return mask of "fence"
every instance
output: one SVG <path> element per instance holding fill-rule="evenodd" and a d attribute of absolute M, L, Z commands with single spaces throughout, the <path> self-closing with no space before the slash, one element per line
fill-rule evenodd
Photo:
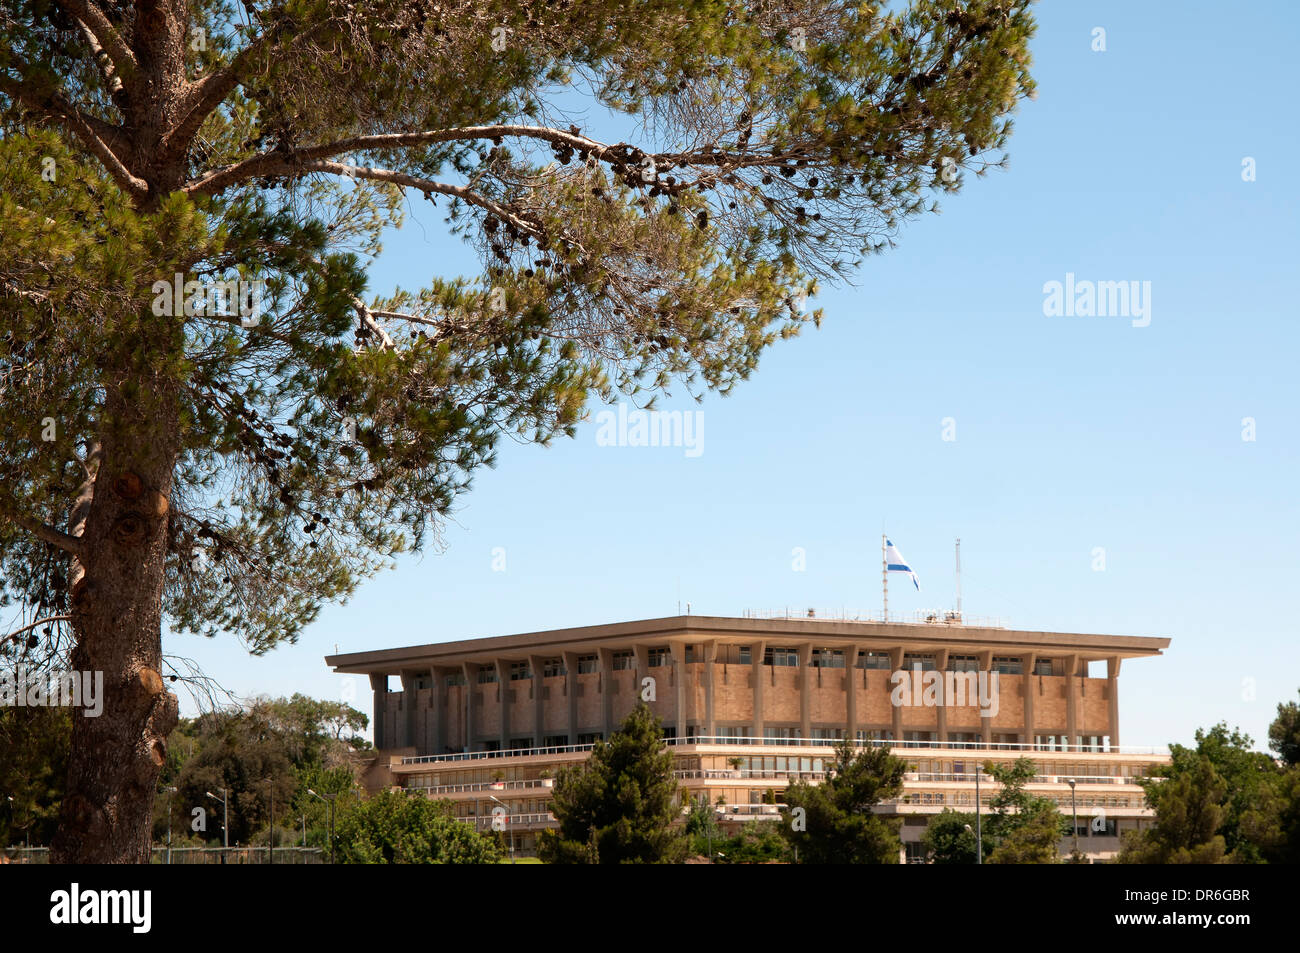
<path fill-rule="evenodd" d="M 219 848 L 177 847 L 169 849 L 165 847 L 153 847 L 151 864 L 266 864 L 272 862 L 267 848 L 249 847 Z M 274 864 L 321 864 L 328 861 L 322 848 L 278 847 L 274 851 Z M 0 848 L 0 863 L 35 864 L 49 864 L 49 847 L 24 848 L 20 847 Z"/>

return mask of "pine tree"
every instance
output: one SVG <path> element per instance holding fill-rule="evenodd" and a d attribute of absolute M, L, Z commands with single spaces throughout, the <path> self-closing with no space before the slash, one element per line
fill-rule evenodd
<path fill-rule="evenodd" d="M 559 829 L 544 831 L 539 837 L 539 855 L 547 863 L 676 863 L 686 855 L 686 839 L 679 823 L 679 787 L 675 777 L 673 753 L 664 746 L 662 726 L 646 705 L 640 703 L 606 742 L 598 743 L 587 762 L 561 770 L 554 786 L 550 808 L 559 823 Z"/>
<path fill-rule="evenodd" d="M 897 864 L 899 859 L 901 818 L 880 816 L 872 809 L 881 802 L 901 794 L 907 763 L 893 755 L 888 748 L 871 746 L 857 750 L 846 740 L 837 745 L 834 763 L 828 767 L 825 780 L 815 785 L 799 780 L 788 785 L 784 796 L 788 809 L 781 831 L 799 863 L 812 864 L 841 863 L 874 864 Z"/>
<path fill-rule="evenodd" d="M 1002 160 L 1015 104 L 1029 92 L 1030 0 L 921 0 L 891 13 L 845 0 L 745 5 L 694 0 L 456 0 L 432 6 L 422 0 L 9 0 L 0 7 L 0 489 L 0 596 L 54 629 L 32 650 L 106 676 L 104 715 L 74 721 L 66 798 L 53 858 L 89 862 L 146 861 L 151 800 L 177 711 L 160 631 L 234 635 L 259 654 L 297 636 L 327 601 L 341 599 L 399 554 L 425 546 L 503 435 L 541 443 L 573 433 L 590 399 L 624 393 L 647 401 L 671 382 L 726 393 L 754 370 L 765 348 L 822 317 L 801 307 L 805 295 L 893 242 L 903 222 Z M 408 201 L 433 202 L 482 259 L 481 274 L 415 276 L 414 289 L 369 294 L 366 277 L 384 228 L 401 222 Z M 645 125 L 639 145 L 572 123 L 564 112 L 579 100 Z"/>

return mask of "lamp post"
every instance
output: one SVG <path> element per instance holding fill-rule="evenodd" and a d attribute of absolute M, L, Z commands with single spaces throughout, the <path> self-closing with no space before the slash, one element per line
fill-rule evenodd
<path fill-rule="evenodd" d="M 977 762 L 975 775 L 976 789 L 976 822 L 977 856 L 976 863 L 982 865 L 982 821 L 980 791 L 980 774 L 982 770 L 982 765 Z"/>
<path fill-rule="evenodd" d="M 269 785 L 270 813 L 269 842 L 269 863 L 274 865 L 274 842 L 275 838 L 274 817 L 274 777 L 269 777 L 260 780 Z"/>
<path fill-rule="evenodd" d="M 328 802 L 329 806 L 329 835 L 330 857 L 330 864 L 333 865 L 335 861 L 334 834 L 334 806 L 337 795 L 335 794 L 321 795 L 309 788 L 308 793 L 312 796 L 320 800 Z"/>
<path fill-rule="evenodd" d="M 168 793 L 168 828 L 167 843 L 166 862 L 169 866 L 172 861 L 172 818 L 173 798 L 178 789 L 174 786 L 170 786 L 165 789 Z"/>
<path fill-rule="evenodd" d="M 508 819 L 513 815 L 509 807 L 493 795 L 489 795 L 489 798 L 506 809 L 508 821 L 507 822 L 510 827 L 509 834 L 509 850 L 512 866 L 515 862 L 513 831 L 513 826 Z"/>
<path fill-rule="evenodd" d="M 218 797 L 210 791 L 205 792 L 207 796 L 222 803 L 223 805 L 223 846 L 227 851 L 229 847 L 228 832 L 228 788 L 221 787 L 223 797 Z M 223 863 L 225 862 L 225 858 L 223 854 Z"/>
<path fill-rule="evenodd" d="M 1077 857 L 1078 853 L 1078 838 L 1077 809 L 1075 791 L 1077 783 L 1075 779 L 1071 778 L 1066 780 L 1071 789 L 1072 812 L 1073 818 L 1073 840 L 1075 857 Z"/>

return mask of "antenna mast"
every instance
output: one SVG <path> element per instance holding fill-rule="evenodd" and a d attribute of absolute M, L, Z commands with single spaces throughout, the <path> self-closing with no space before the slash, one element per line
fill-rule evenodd
<path fill-rule="evenodd" d="M 956 610 L 959 620 L 961 619 L 962 607 L 961 580 L 960 538 L 956 538 Z"/>
<path fill-rule="evenodd" d="M 887 566 L 886 535 L 882 532 L 882 587 L 883 609 L 882 621 L 888 622 L 887 572 Z"/>

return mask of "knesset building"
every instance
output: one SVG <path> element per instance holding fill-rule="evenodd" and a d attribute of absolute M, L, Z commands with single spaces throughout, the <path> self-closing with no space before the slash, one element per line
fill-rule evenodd
<path fill-rule="evenodd" d="M 878 810 L 903 816 L 904 859 L 921 861 L 919 839 L 929 816 L 948 808 L 974 812 L 977 766 L 1029 756 L 1039 768 L 1027 791 L 1056 799 L 1065 813 L 1077 812 L 1080 850 L 1101 859 L 1118 851 L 1120 833 L 1151 823 L 1138 780 L 1169 755 L 1120 747 L 1119 676 L 1124 659 L 1160 655 L 1170 640 L 1162 638 L 1025 631 L 967 623 L 952 613 L 917 622 L 882 622 L 813 617 L 736 618 L 687 615 L 329 656 L 326 660 L 338 673 L 367 674 L 374 694 L 375 761 L 367 773 L 367 786 L 412 789 L 454 802 L 458 816 L 487 829 L 502 814 L 519 849 L 532 849 L 537 831 L 556 823 L 547 806 L 557 770 L 587 758 L 594 742 L 607 737 L 643 699 L 662 722 L 685 798 L 715 804 L 724 824 L 780 822 L 784 787 L 793 779 L 820 781 L 838 740 L 890 745 L 910 763 L 903 794 Z M 983 811 L 998 787 L 985 776 L 980 791 Z"/>

